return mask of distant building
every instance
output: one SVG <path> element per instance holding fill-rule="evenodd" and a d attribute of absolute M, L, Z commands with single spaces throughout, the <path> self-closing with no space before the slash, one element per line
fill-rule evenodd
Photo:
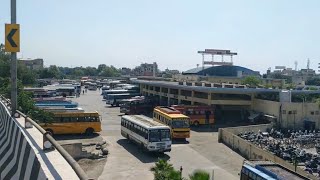
<path fill-rule="evenodd" d="M 39 58 L 35 59 L 20 59 L 19 58 L 18 63 L 24 64 L 28 69 L 35 70 L 39 70 L 43 68 L 44 67 L 43 63 L 43 59 Z"/>
<path fill-rule="evenodd" d="M 158 73 L 158 66 L 156 62 L 155 62 L 151 64 L 145 63 L 144 63 L 137 67 L 133 69 L 133 74 L 137 76 L 152 76 L 156 77 Z"/>
<path fill-rule="evenodd" d="M 310 79 L 316 76 L 316 74 L 315 70 L 311 69 L 306 69 L 296 70 L 298 71 L 291 69 L 293 68 L 287 68 L 283 69 L 277 69 L 272 72 L 269 69 L 267 72 L 267 77 L 270 78 L 276 78 L 278 79 L 282 77 L 283 78 L 285 78 L 291 82 L 286 82 L 288 83 L 292 83 L 296 85 L 305 85 L 305 82 Z"/>

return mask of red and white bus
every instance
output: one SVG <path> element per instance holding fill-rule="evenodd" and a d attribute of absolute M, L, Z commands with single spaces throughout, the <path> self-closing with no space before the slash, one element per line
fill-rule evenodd
<path fill-rule="evenodd" d="M 173 105 L 172 107 L 179 111 L 183 114 L 189 117 L 190 117 L 190 124 L 195 126 L 202 125 L 208 125 L 212 126 L 213 125 L 215 120 L 214 115 L 214 108 L 210 106 L 205 106 L 187 105 Z"/>

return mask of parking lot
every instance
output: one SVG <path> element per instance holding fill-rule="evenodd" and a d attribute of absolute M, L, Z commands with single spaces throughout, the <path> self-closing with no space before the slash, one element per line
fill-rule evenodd
<path fill-rule="evenodd" d="M 182 166 L 183 170 L 182 172 L 184 177 L 186 177 L 196 169 L 204 169 L 211 173 L 214 172 L 215 179 L 239 179 L 238 172 L 239 174 L 243 159 L 241 156 L 234 152 L 223 144 L 218 143 L 218 132 L 216 132 L 206 128 L 191 132 L 191 137 L 187 143 L 183 142 L 174 143 L 172 147 L 172 151 L 158 157 L 158 155 L 144 153 L 138 150 L 135 144 L 129 142 L 120 135 L 120 121 L 121 115 L 118 107 L 112 108 L 105 104 L 99 91 L 96 91 L 89 91 L 78 98 L 73 98 L 72 100 L 79 103 L 80 107 L 87 111 L 98 111 L 102 117 L 102 131 L 100 134 L 103 139 L 107 141 L 109 152 L 106 163 L 104 167 L 100 167 L 101 171 L 97 168 L 91 168 L 93 169 L 97 169 L 96 176 L 100 179 L 153 179 L 153 175 L 150 169 L 159 158 L 163 158 L 166 159 L 178 169 Z M 99 162 L 97 166 L 102 166 Z"/>

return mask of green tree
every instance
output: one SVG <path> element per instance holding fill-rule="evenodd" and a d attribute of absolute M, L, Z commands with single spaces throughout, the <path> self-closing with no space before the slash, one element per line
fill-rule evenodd
<path fill-rule="evenodd" d="M 242 82 L 242 84 L 249 85 L 251 87 L 255 87 L 259 85 L 260 83 L 260 79 L 256 78 L 258 77 L 252 76 L 248 76 L 244 78 Z"/>
<path fill-rule="evenodd" d="M 154 176 L 154 180 L 181 180 L 181 176 L 179 171 L 175 170 L 172 165 L 173 164 L 169 164 L 166 160 L 160 159 L 155 164 L 155 166 L 151 167 L 150 171 L 151 170 L 153 172 Z"/>
<path fill-rule="evenodd" d="M 189 176 L 190 180 L 209 180 L 210 178 L 210 174 L 208 172 L 201 170 L 197 170 L 190 175 Z"/>
<path fill-rule="evenodd" d="M 0 44 L 0 77 L 9 77 L 10 75 L 10 55 L 4 51 L 4 45 L 2 44 Z"/>
<path fill-rule="evenodd" d="M 98 73 L 101 73 L 107 66 L 105 64 L 102 64 L 98 65 Z"/>
<path fill-rule="evenodd" d="M 35 84 L 36 80 L 36 73 L 33 71 L 29 69 L 23 64 L 20 64 L 19 62 L 17 69 L 17 73 L 18 79 L 20 79 L 22 83 L 22 84 L 27 85 L 31 85 Z"/>
<path fill-rule="evenodd" d="M 97 76 L 98 74 L 98 70 L 94 67 L 87 67 L 84 69 L 85 75 L 90 76 Z"/>
<path fill-rule="evenodd" d="M 110 77 L 116 77 L 120 76 L 121 72 L 120 74 L 120 71 L 113 66 L 106 66 L 100 73 L 99 75 L 101 76 Z"/>
<path fill-rule="evenodd" d="M 314 78 L 308 79 L 305 84 L 307 85 L 311 85 L 320 86 L 320 78 L 316 77 Z"/>
<path fill-rule="evenodd" d="M 72 75 L 76 77 L 80 77 L 85 75 L 85 71 L 84 70 L 82 67 L 76 67 L 73 71 Z"/>

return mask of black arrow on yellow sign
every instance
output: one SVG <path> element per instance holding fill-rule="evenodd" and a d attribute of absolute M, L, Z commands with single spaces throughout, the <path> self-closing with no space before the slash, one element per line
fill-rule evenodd
<path fill-rule="evenodd" d="M 5 51 L 8 52 L 20 52 L 20 25 L 18 24 L 5 24 Z"/>
<path fill-rule="evenodd" d="M 11 30 L 8 35 L 7 38 L 8 41 L 12 47 L 17 47 L 17 45 L 13 39 L 12 39 L 15 34 L 16 33 L 18 29 L 11 29 Z"/>

